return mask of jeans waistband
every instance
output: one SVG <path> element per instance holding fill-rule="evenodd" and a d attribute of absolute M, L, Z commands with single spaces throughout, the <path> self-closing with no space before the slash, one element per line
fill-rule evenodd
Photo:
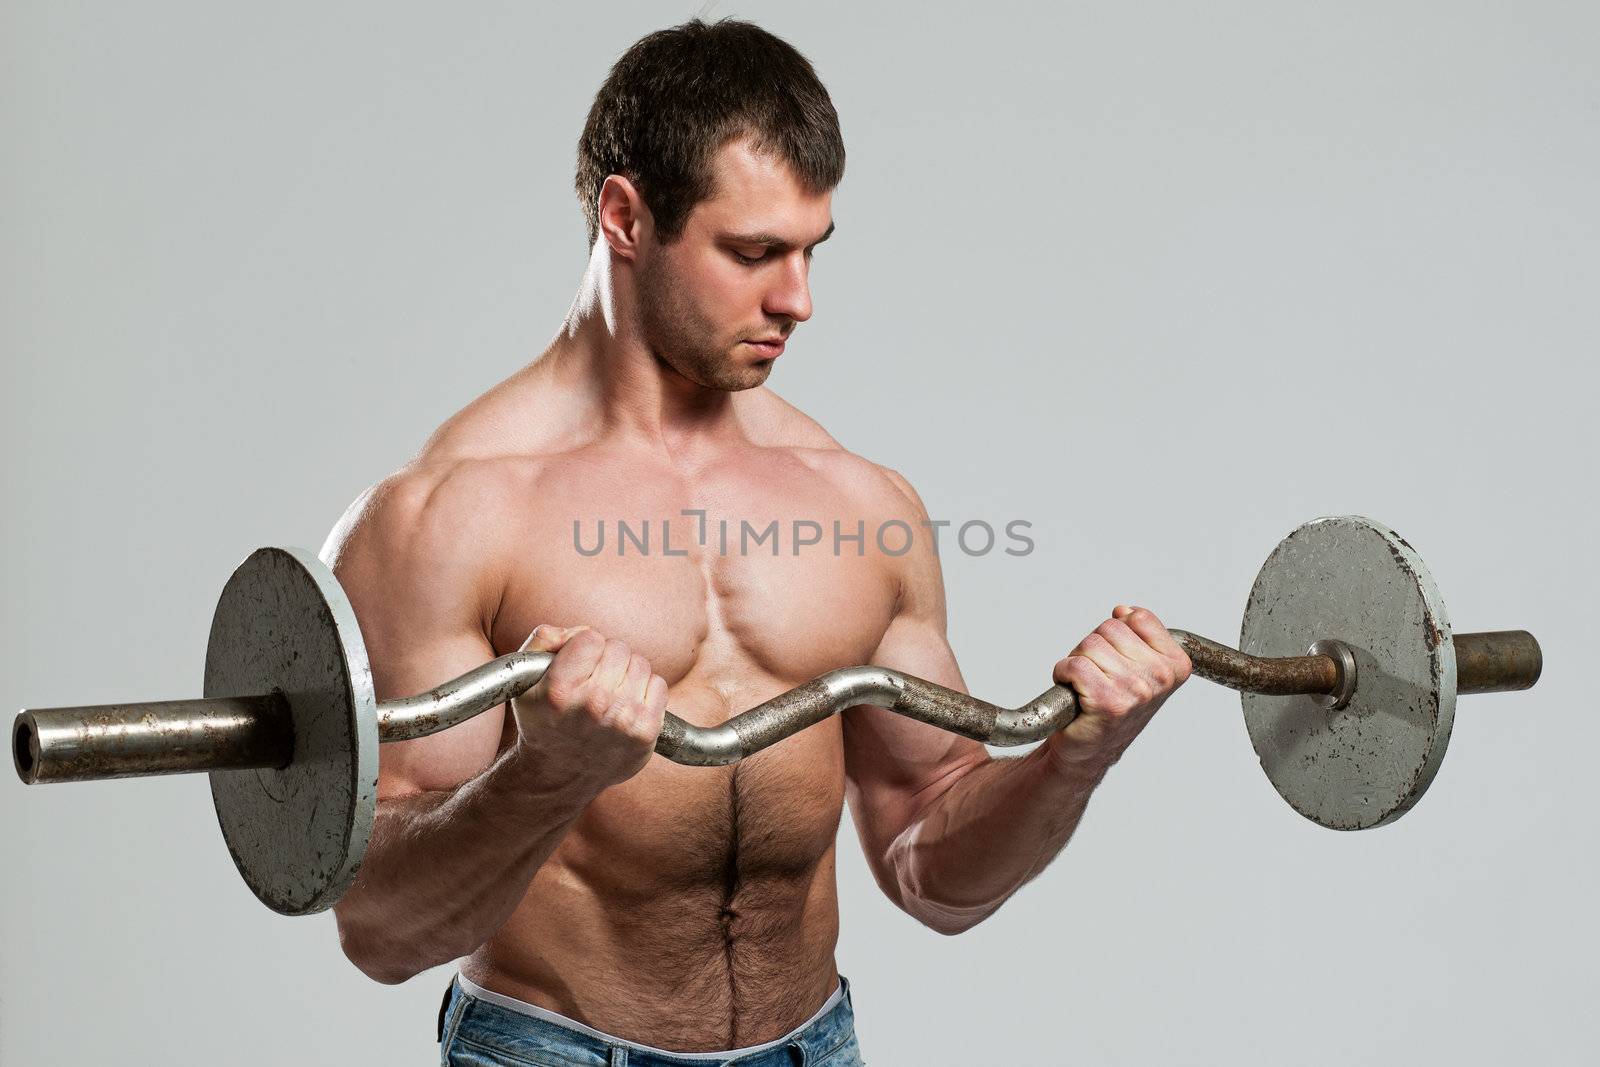
<path fill-rule="evenodd" d="M 842 1047 L 855 1034 L 848 979 L 841 976 L 838 989 L 813 1018 L 785 1036 L 753 1047 L 712 1053 L 674 1053 L 609 1035 L 543 1009 L 497 994 L 477 996 L 456 977 L 452 979 L 441 1006 L 439 1033 L 442 1060 L 449 1063 L 451 1050 L 458 1045 L 496 1057 L 495 1062 L 540 1063 L 550 1060 L 601 1067 L 705 1067 L 736 1064 L 740 1067 L 789 1067 L 818 1063 Z"/>

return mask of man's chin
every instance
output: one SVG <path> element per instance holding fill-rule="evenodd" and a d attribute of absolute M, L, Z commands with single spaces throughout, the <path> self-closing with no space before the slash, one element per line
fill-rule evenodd
<path fill-rule="evenodd" d="M 715 376 L 716 380 L 713 387 L 729 391 L 741 391 L 757 387 L 764 384 L 770 374 L 775 361 L 771 359 L 750 360 L 746 358 L 730 358 Z"/>
<path fill-rule="evenodd" d="M 743 375 L 736 379 L 719 381 L 714 387 L 729 392 L 744 391 L 758 387 L 764 384 L 770 372 L 770 367 L 749 367 Z"/>

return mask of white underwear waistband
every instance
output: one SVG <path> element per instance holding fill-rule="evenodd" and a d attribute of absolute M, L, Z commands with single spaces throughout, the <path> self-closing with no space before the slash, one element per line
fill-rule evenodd
<path fill-rule="evenodd" d="M 843 984 L 837 986 L 832 994 L 810 1018 L 783 1036 L 762 1044 L 732 1050 L 698 1053 L 675 1052 L 626 1040 L 600 1031 L 545 1008 L 481 987 L 462 974 L 458 974 L 458 981 L 463 991 L 474 997 L 522 1014 L 549 1022 L 607 1042 L 632 1049 L 690 1060 L 719 1060 L 748 1055 L 780 1046 L 828 1012 L 842 999 Z"/>

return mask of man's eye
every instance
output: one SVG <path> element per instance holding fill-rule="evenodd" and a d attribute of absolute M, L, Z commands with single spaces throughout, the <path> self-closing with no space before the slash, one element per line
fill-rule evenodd
<path fill-rule="evenodd" d="M 732 254 L 740 264 L 753 265 L 762 261 L 765 257 L 765 252 L 755 256 L 746 256 L 733 249 Z"/>

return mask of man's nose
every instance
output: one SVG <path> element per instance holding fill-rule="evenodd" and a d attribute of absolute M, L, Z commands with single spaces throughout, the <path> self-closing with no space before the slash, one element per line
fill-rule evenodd
<path fill-rule="evenodd" d="M 796 322 L 806 321 L 813 314 L 808 281 L 809 263 L 804 254 L 798 252 L 786 259 L 781 273 L 768 293 L 763 309 L 769 316 L 790 318 Z"/>

